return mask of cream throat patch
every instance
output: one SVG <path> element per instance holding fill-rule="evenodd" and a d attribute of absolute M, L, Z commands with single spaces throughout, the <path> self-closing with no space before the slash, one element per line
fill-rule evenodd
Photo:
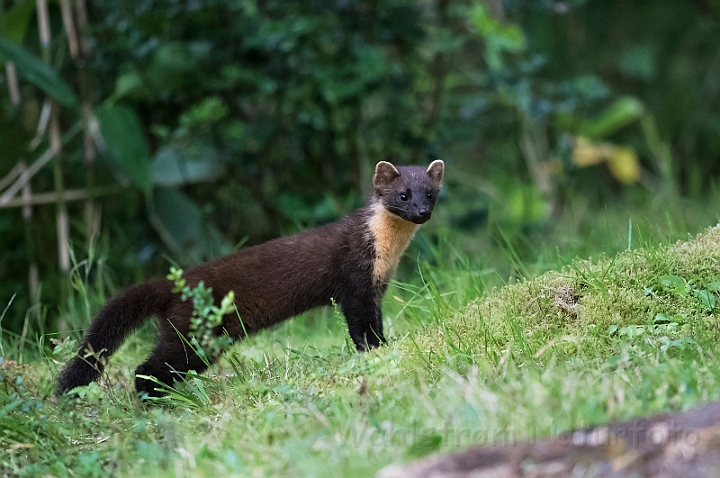
<path fill-rule="evenodd" d="M 388 283 L 395 271 L 402 255 L 418 229 L 419 225 L 401 218 L 387 210 L 381 203 L 377 202 L 372 207 L 372 214 L 368 222 L 369 228 L 374 240 L 376 253 L 373 277 L 375 282 Z"/>

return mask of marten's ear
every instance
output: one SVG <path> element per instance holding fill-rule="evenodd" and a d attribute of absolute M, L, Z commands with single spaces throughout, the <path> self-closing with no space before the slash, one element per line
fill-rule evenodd
<path fill-rule="evenodd" d="M 376 164 L 375 173 L 373 179 L 373 184 L 375 188 L 380 188 L 386 186 L 395 179 L 401 175 L 392 163 L 385 161 L 381 161 Z"/>
<path fill-rule="evenodd" d="M 444 174 L 444 162 L 439 159 L 432 162 L 428 167 L 426 172 L 431 179 L 438 184 L 441 184 Z"/>

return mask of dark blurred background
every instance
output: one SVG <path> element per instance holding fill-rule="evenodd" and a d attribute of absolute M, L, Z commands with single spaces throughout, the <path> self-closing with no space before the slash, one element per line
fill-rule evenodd
<path fill-rule="evenodd" d="M 444 240 L 471 261 L 486 256 L 493 244 L 511 245 L 513 260 L 535 261 L 540 253 L 532 245 L 551 237 L 573 237 L 576 244 L 591 240 L 594 220 L 609 209 L 643 211 L 649 221 L 674 215 L 688 221 L 695 210 L 714 211 L 720 152 L 720 0 L 296 0 L 61 0 L 48 4 L 38 0 L 1 0 L 0 5 L 0 295 L 1 325 L 10 333 L 49 332 L 83 325 L 70 317 L 88 316 L 112 291 L 147 278 L 164 275 L 172 260 L 185 267 L 273 237 L 331 221 L 361 205 L 370 193 L 373 167 L 379 159 L 404 164 L 426 164 L 439 157 L 446 161 L 446 185 L 435 216 L 410 253 L 442 261 L 433 251 Z M 590 245 L 571 249 L 580 255 L 600 246 Z"/>

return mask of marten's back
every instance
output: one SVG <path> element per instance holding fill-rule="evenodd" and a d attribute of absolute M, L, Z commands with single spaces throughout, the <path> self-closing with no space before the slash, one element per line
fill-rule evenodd
<path fill-rule="evenodd" d="M 298 314 L 315 307 L 331 304 L 331 298 L 336 298 L 346 290 L 358 288 L 372 288 L 372 275 L 375 251 L 372 237 L 368 229 L 368 209 L 362 208 L 353 214 L 330 224 L 249 247 L 215 261 L 207 262 L 187 271 L 184 276 L 192 288 L 201 279 L 207 287 L 212 287 L 216 302 L 231 290 L 235 293 L 235 301 L 247 332 L 251 332 Z"/>

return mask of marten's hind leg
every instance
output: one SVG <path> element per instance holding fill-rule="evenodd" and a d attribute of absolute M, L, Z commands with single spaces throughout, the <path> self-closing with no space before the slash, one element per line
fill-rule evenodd
<path fill-rule="evenodd" d="M 161 386 L 150 380 L 137 376 L 138 375 L 152 376 L 159 381 L 169 386 L 173 386 L 173 381 L 182 378 L 187 371 L 193 370 L 199 373 L 205 370 L 207 366 L 187 344 L 177 335 L 171 338 L 166 333 L 158 343 L 147 360 L 136 369 L 136 376 L 135 385 L 137 391 L 141 396 L 145 393 L 149 396 L 160 396 L 164 393 L 155 389 Z"/>

